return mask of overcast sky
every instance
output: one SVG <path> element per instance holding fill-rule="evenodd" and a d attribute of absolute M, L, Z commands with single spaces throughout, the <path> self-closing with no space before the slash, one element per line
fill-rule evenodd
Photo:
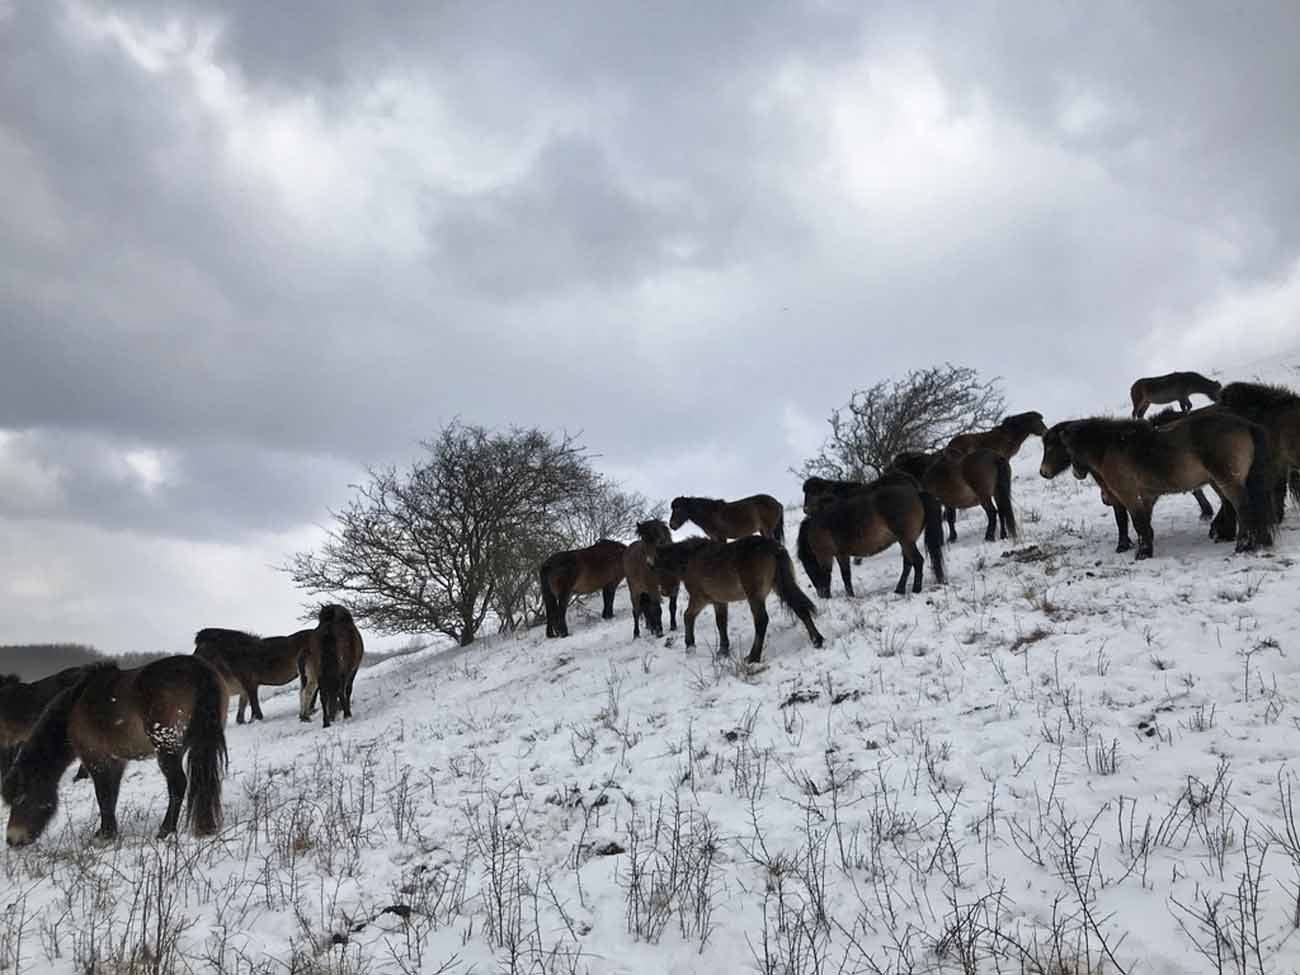
<path fill-rule="evenodd" d="M 0 642 L 78 640 L 117 650 L 187 650 L 198 626 L 229 625 L 281 633 L 295 628 L 301 597 L 273 566 L 310 542 L 367 464 L 409 461 L 419 440 L 450 419 L 579 431 L 609 472 L 648 494 L 799 494 L 789 469 L 819 444 L 826 415 L 858 386 L 944 359 L 1005 377 L 1010 410 L 1040 409 L 1047 418 L 1122 407 L 1133 377 L 1176 368 L 1227 372 L 1300 344 L 1300 4 L 1153 3 L 552 3 L 197 0 L 178 2 L 0 1 Z"/>

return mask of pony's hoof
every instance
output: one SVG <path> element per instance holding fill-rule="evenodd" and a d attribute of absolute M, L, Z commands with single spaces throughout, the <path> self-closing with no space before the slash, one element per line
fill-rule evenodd
<path fill-rule="evenodd" d="M 1134 544 L 1129 540 L 1125 539 L 1117 544 L 1116 553 L 1123 553 L 1132 550 Z"/>
<path fill-rule="evenodd" d="M 245 723 L 245 719 L 242 715 L 237 715 L 236 720 L 237 725 L 242 725 Z"/>
<path fill-rule="evenodd" d="M 812 641 L 814 648 L 821 649 L 824 645 L 824 638 L 819 636 Z"/>
<path fill-rule="evenodd" d="M 92 839 L 96 844 L 103 845 L 110 844 L 116 840 L 117 834 L 115 830 L 106 830 L 102 828 L 93 835 Z"/>
<path fill-rule="evenodd" d="M 906 591 L 906 587 L 902 585 L 898 585 L 894 590 L 896 594 L 900 595 L 904 595 Z"/>
<path fill-rule="evenodd" d="M 303 723 L 310 723 L 311 719 L 310 716 L 306 716 L 301 714 L 299 716 L 299 721 Z"/>
<path fill-rule="evenodd" d="M 176 830 L 173 828 L 162 827 L 156 834 L 156 839 L 162 840 L 176 835 Z"/>
<path fill-rule="evenodd" d="M 1135 561 L 1143 561 L 1152 558 L 1153 554 L 1152 551 L 1139 548 L 1135 557 Z"/>

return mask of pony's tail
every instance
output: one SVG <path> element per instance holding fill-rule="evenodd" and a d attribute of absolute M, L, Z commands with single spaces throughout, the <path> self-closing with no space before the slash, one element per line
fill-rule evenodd
<path fill-rule="evenodd" d="M 940 584 L 946 584 L 946 576 L 943 555 L 943 548 L 945 540 L 942 505 L 934 495 L 924 490 L 919 493 L 924 509 L 924 541 L 927 554 L 935 581 Z"/>
<path fill-rule="evenodd" d="M 192 715 L 186 732 L 188 789 L 187 794 L 187 814 L 194 836 L 209 836 L 220 830 L 222 822 L 222 779 L 228 760 L 224 726 L 226 717 L 227 698 L 220 676 L 206 664 L 200 664 Z"/>
<path fill-rule="evenodd" d="M 546 618 L 546 636 L 550 637 L 559 634 L 556 630 L 559 612 L 558 600 L 552 591 L 549 583 L 550 565 L 549 561 L 543 562 L 539 569 L 539 581 Z"/>
<path fill-rule="evenodd" d="M 341 671 L 339 656 L 338 640 L 334 630 L 333 616 L 330 616 L 320 635 L 318 687 L 320 693 L 324 727 L 329 727 L 336 713 L 340 695 Z"/>
<path fill-rule="evenodd" d="M 804 569 L 819 595 L 828 598 L 831 575 L 830 568 L 822 566 L 813 551 L 809 536 L 811 518 L 805 518 L 801 523 L 797 537 L 797 554 Z"/>
<path fill-rule="evenodd" d="M 1300 469 L 1294 468 L 1289 470 L 1287 480 L 1291 497 L 1294 504 L 1300 505 Z"/>
<path fill-rule="evenodd" d="M 816 606 L 798 584 L 789 553 L 782 547 L 775 550 L 773 554 L 776 559 L 776 571 L 775 588 L 779 599 L 786 607 L 802 617 L 816 614 Z M 829 571 L 826 576 L 829 580 Z"/>
<path fill-rule="evenodd" d="M 1245 480 L 1246 502 L 1243 510 L 1239 512 L 1240 527 L 1254 543 L 1266 546 L 1273 545 L 1272 529 L 1277 520 L 1275 497 L 1276 480 L 1273 449 L 1266 431 L 1261 427 L 1251 424 L 1250 429 L 1253 445 L 1253 459 Z"/>
<path fill-rule="evenodd" d="M 997 462 L 995 488 L 995 501 L 1000 517 L 1003 521 L 1008 535 L 1014 539 L 1019 535 L 1012 503 L 1011 487 L 1012 483 L 1012 472 L 1010 462 L 1005 458 L 999 457 Z"/>

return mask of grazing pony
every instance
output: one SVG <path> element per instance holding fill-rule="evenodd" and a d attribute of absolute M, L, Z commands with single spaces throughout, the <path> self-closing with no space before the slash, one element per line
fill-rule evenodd
<path fill-rule="evenodd" d="M 33 682 L 24 682 L 16 675 L 0 675 L 0 780 L 12 762 L 17 749 L 27 737 L 46 705 L 61 691 L 76 684 L 81 677 L 84 667 L 74 666 Z"/>
<path fill-rule="evenodd" d="M 1011 495 L 1011 469 L 1009 460 L 988 448 L 978 448 L 958 458 L 942 452 L 930 454 L 915 452 L 899 453 L 894 460 L 895 467 L 917 479 L 923 491 L 933 494 L 945 507 L 949 533 L 948 542 L 956 542 L 955 522 L 957 510 L 981 506 L 987 515 L 986 541 L 993 541 L 999 528 L 1003 539 L 1017 537 L 1018 533 Z"/>
<path fill-rule="evenodd" d="M 221 789 L 227 758 L 224 730 L 228 699 L 222 679 L 209 664 L 191 655 L 166 657 L 136 669 L 122 670 L 107 662 L 88 666 L 76 685 L 59 692 L 43 711 L 3 781 L 0 793 L 11 808 L 5 839 L 10 846 L 24 846 L 38 839 L 57 809 L 59 778 L 73 761 L 79 759 L 93 781 L 100 812 L 99 838 L 113 838 L 117 832 L 116 808 L 120 784 L 127 762 L 155 756 L 167 783 L 168 807 L 157 836 L 161 838 L 175 833 L 183 800 L 195 836 L 216 834 L 222 824 Z"/>
<path fill-rule="evenodd" d="M 242 631 L 219 628 L 204 628 L 195 634 L 195 655 L 208 661 L 226 679 L 229 693 L 238 695 L 237 724 L 244 724 L 246 707 L 251 706 L 251 720 L 264 720 L 258 694 L 259 685 L 281 686 L 299 677 L 298 658 L 307 651 L 312 630 L 300 630 L 290 635 L 261 638 Z"/>
<path fill-rule="evenodd" d="M 1149 558 L 1154 553 L 1151 516 L 1156 500 L 1164 494 L 1183 493 L 1209 483 L 1239 514 L 1243 528 L 1237 539 L 1237 551 L 1250 551 L 1258 545 L 1272 545 L 1273 506 L 1272 502 L 1273 460 L 1266 432 L 1255 424 L 1227 413 L 1205 413 L 1158 430 L 1144 420 L 1088 419 L 1065 424 L 1059 433 L 1076 476 L 1081 479 L 1091 473 L 1111 499 L 1126 507 L 1138 533 L 1137 560 Z"/>
<path fill-rule="evenodd" d="M 657 637 L 663 636 L 661 596 L 666 593 L 669 600 L 670 628 L 676 630 L 676 611 L 680 579 L 667 570 L 650 566 L 647 555 L 647 546 L 640 536 L 652 537 L 656 546 L 672 545 L 671 531 L 662 520 L 654 519 L 637 524 L 638 540 L 627 546 L 622 557 L 632 605 L 635 638 L 640 636 L 639 618 L 644 615 L 650 632 Z"/>
<path fill-rule="evenodd" d="M 602 619 L 612 619 L 615 592 L 625 573 L 623 557 L 626 547 L 623 543 L 609 539 L 603 539 L 585 548 L 555 553 L 548 557 L 539 567 L 539 579 L 546 615 L 546 637 L 568 637 L 567 608 L 572 597 L 601 591 L 603 598 Z"/>
<path fill-rule="evenodd" d="M 822 647 L 824 640 L 813 621 L 816 608 L 797 583 L 789 554 L 778 541 L 753 534 L 733 542 L 718 542 L 699 537 L 663 546 L 647 533 L 640 537 L 646 544 L 648 559 L 655 568 L 667 569 L 682 580 L 690 599 L 684 615 L 685 643 L 688 648 L 695 646 L 695 619 L 708 604 L 713 606 L 719 637 L 718 655 L 730 655 L 730 646 L 727 631 L 728 603 L 747 600 L 753 617 L 755 631 L 754 642 L 745 660 L 752 665 L 760 661 L 769 619 L 765 600 L 774 589 L 781 602 L 803 621 L 814 647 Z"/>
<path fill-rule="evenodd" d="M 942 550 L 943 540 L 942 513 L 938 500 L 927 492 L 919 490 L 909 477 L 908 482 L 892 481 L 820 506 L 801 523 L 797 543 L 798 556 L 820 598 L 830 598 L 831 559 L 838 561 L 846 595 L 854 595 L 848 556 L 877 554 L 897 541 L 902 552 L 903 570 L 894 592 L 905 593 L 909 574 L 914 573 L 913 592 L 921 592 L 924 560 L 915 542 L 923 534 L 935 581 L 941 584 L 945 581 Z"/>
<path fill-rule="evenodd" d="M 674 530 L 681 528 L 688 520 L 694 522 L 711 540 L 724 541 L 743 537 L 750 534 L 759 534 L 783 543 L 784 537 L 784 509 L 778 500 L 768 494 L 758 494 L 735 501 L 681 496 L 672 499 L 669 525 Z"/>
<path fill-rule="evenodd" d="M 345 719 L 352 716 L 351 702 L 355 678 L 364 654 L 363 639 L 346 607 L 330 603 L 319 610 L 317 628 L 310 630 L 306 648 L 298 659 L 298 669 L 300 681 L 300 721 L 310 721 L 315 695 L 319 689 L 323 719 L 322 726 L 328 729 L 340 709 Z"/>
<path fill-rule="evenodd" d="M 956 459 L 979 449 L 988 449 L 1009 460 L 1017 454 L 1027 437 L 1031 435 L 1042 437 L 1046 430 L 1042 415 L 1036 410 L 1004 417 L 997 426 L 987 432 L 961 434 L 953 438 L 943 452 Z"/>
<path fill-rule="evenodd" d="M 1221 384 L 1195 372 L 1175 372 L 1159 376 L 1139 378 L 1132 384 L 1130 392 L 1133 409 L 1132 418 L 1142 418 L 1150 406 L 1177 402 L 1184 412 L 1192 410 L 1190 395 L 1201 394 L 1213 401 L 1219 400 Z"/>

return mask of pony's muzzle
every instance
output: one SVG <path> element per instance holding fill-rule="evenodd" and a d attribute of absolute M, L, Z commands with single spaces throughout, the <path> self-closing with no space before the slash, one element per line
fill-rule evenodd
<path fill-rule="evenodd" d="M 18 825 L 11 824 L 7 829 L 6 836 L 6 842 L 8 846 L 16 848 L 26 846 L 33 842 L 34 838 L 26 828 Z"/>
<path fill-rule="evenodd" d="M 1056 474 L 1045 464 L 1040 466 L 1040 476 L 1046 479 L 1052 479 Z"/>

